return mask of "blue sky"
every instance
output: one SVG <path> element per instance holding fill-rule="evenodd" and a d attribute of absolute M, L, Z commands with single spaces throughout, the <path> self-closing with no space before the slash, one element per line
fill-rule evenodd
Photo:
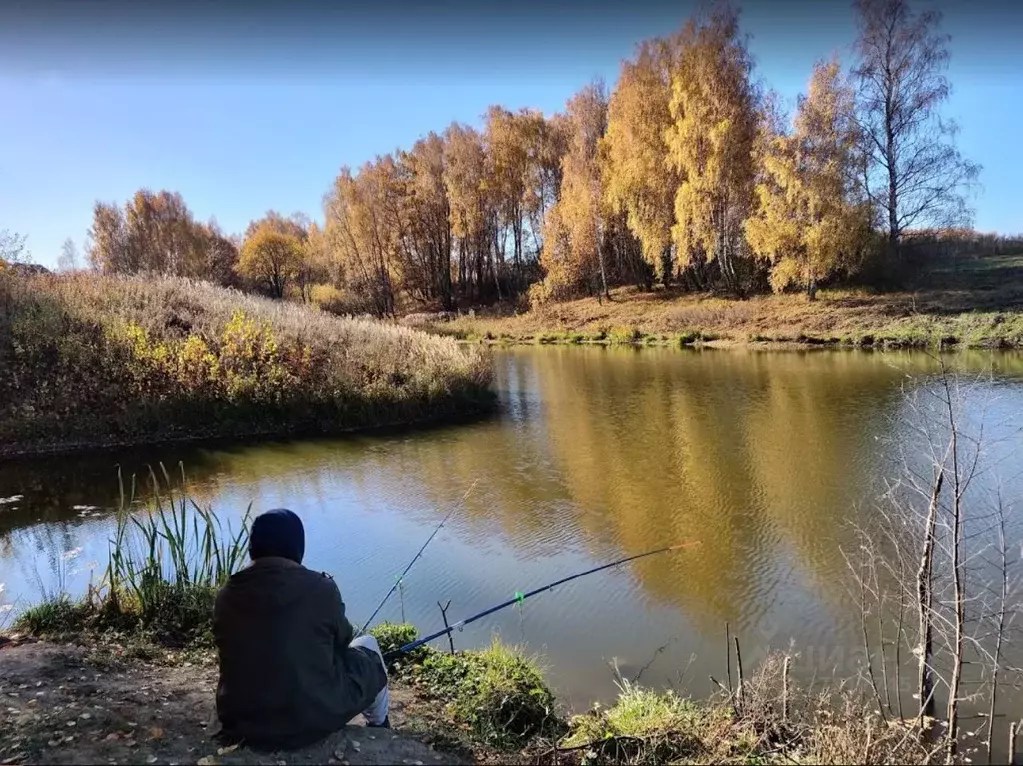
<path fill-rule="evenodd" d="M 595 74 L 614 84 L 620 63 L 641 39 L 670 31 L 682 24 L 692 7 L 684 3 L 645 6 L 639 3 L 546 10 L 539 5 L 502 20 L 495 6 L 478 5 L 476 17 L 424 17 L 383 6 L 376 15 L 334 13 L 329 19 L 303 16 L 291 26 L 272 14 L 259 19 L 217 18 L 220 25 L 135 18 L 118 26 L 50 16 L 31 19 L 0 7 L 0 226 L 26 234 L 34 260 L 52 266 L 66 237 L 82 248 L 95 200 L 123 202 L 139 187 L 180 191 L 198 219 L 215 218 L 228 233 L 238 232 L 268 209 L 321 216 L 321 200 L 342 165 L 354 166 L 458 120 L 475 123 L 490 103 L 555 111 Z M 982 165 L 982 189 L 974 202 L 978 229 L 1023 233 L 1023 199 L 1018 186 L 1023 175 L 1023 46 L 1019 45 L 1020 26 L 1005 17 L 1009 5 L 946 3 L 944 27 L 952 36 L 952 95 L 945 112 L 961 124 L 960 149 Z M 791 102 L 804 87 L 815 59 L 847 51 L 855 32 L 849 6 L 786 2 L 744 4 L 743 21 L 762 78 Z"/>

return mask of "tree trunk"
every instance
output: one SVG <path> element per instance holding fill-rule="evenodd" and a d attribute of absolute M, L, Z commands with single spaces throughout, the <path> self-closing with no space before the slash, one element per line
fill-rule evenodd
<path fill-rule="evenodd" d="M 806 280 L 808 301 L 816 301 L 817 286 L 815 281 L 808 268 Z"/>
<path fill-rule="evenodd" d="M 919 721 L 926 717 L 933 717 L 935 708 L 934 695 L 934 670 L 932 665 L 933 649 L 933 602 L 932 593 L 933 563 L 938 504 L 944 476 L 944 466 L 940 466 L 935 480 L 925 522 L 924 538 L 920 564 L 917 575 L 917 602 L 919 621 L 919 644 L 916 651 L 919 663 L 918 690 L 920 704 Z"/>
<path fill-rule="evenodd" d="M 957 750 L 959 725 L 959 695 L 964 655 L 965 607 L 966 600 L 964 563 L 962 547 L 963 537 L 963 523 L 961 501 L 962 493 L 957 452 L 957 428 L 953 414 L 951 398 L 946 380 L 946 399 L 952 436 L 953 498 L 952 507 L 952 561 L 954 596 L 954 641 L 953 664 L 948 693 L 947 722 L 946 763 L 953 763 Z"/>

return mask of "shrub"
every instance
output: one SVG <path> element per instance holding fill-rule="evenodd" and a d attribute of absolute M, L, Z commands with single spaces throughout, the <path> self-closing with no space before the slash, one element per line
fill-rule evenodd
<path fill-rule="evenodd" d="M 495 640 L 489 648 L 479 652 L 458 653 L 453 655 L 432 650 L 415 669 L 415 677 L 430 693 L 449 702 L 449 708 L 456 721 L 468 726 L 474 737 L 492 746 L 504 747 L 519 745 L 535 736 L 555 736 L 563 731 L 564 723 L 555 710 L 555 699 L 534 659 L 528 658 Z"/>
<path fill-rule="evenodd" d="M 368 633 L 376 638 L 381 650 L 385 654 L 398 649 L 403 646 L 416 640 L 419 636 L 419 631 L 413 625 L 406 623 L 397 624 L 385 622 L 370 629 Z"/>
<path fill-rule="evenodd" d="M 405 623 L 397 624 L 385 622 L 370 629 L 368 633 L 376 638 L 383 654 L 394 651 L 418 638 L 419 632 L 415 626 Z M 432 650 L 426 646 L 421 646 L 409 652 L 387 661 L 388 671 L 403 675 L 415 665 L 425 659 Z"/>
<path fill-rule="evenodd" d="M 611 330 L 608 336 L 611 343 L 618 343 L 623 344 L 636 343 L 642 340 L 643 334 L 637 327 L 625 328 L 619 327 Z"/>

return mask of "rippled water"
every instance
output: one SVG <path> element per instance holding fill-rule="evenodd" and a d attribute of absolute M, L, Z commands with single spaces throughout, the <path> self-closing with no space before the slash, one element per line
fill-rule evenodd
<path fill-rule="evenodd" d="M 103 563 L 118 497 L 117 471 L 144 473 L 146 463 L 184 464 L 190 494 L 228 516 L 286 505 L 301 514 L 307 526 L 307 565 L 334 573 L 355 623 L 364 620 L 438 522 L 476 479 L 479 484 L 434 541 L 380 616 L 395 621 L 403 616 L 428 632 L 442 625 L 437 603 L 451 600 L 449 618 L 457 620 L 515 594 L 613 559 L 683 540 L 701 541 L 695 550 L 649 558 L 578 580 L 472 625 L 454 638 L 458 646 L 480 645 L 495 632 L 545 654 L 551 679 L 562 695 L 580 706 L 615 693 L 608 663 L 615 657 L 623 673 L 658 685 L 682 681 L 693 694 L 708 691 L 708 674 L 724 675 L 724 624 L 741 638 L 747 664 L 791 641 L 801 653 L 795 669 L 802 676 L 855 673 L 859 665 L 859 622 L 841 549 L 853 544 L 851 523 L 869 524 L 881 481 L 896 469 L 889 457 L 907 410 L 902 388 L 918 386 L 937 370 L 937 361 L 924 355 L 825 351 L 799 353 L 543 347 L 495 352 L 496 384 L 503 404 L 499 415 L 485 422 L 427 431 L 324 440 L 163 449 L 0 465 L 0 498 L 23 497 L 0 506 L 0 582 L 25 604 L 62 580 L 71 591 L 84 590 L 91 562 Z M 955 364 L 980 380 L 971 396 L 971 416 L 998 424 L 987 457 L 998 470 L 979 480 L 1018 497 L 1023 454 L 1008 422 L 1023 409 L 1023 359 L 1010 354 L 957 355 Z M 81 548 L 69 561 L 60 554 Z"/>

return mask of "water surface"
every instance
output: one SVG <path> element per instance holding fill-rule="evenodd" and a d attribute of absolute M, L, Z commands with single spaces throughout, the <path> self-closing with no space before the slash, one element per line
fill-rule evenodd
<path fill-rule="evenodd" d="M 452 621 L 569 573 L 675 542 L 695 539 L 701 546 L 683 553 L 655 556 L 570 583 L 473 625 L 454 637 L 459 648 L 485 644 L 494 632 L 544 654 L 550 679 L 563 697 L 580 707 L 616 692 L 608 663 L 616 660 L 623 673 L 660 686 L 679 682 L 695 695 L 709 691 L 708 674 L 724 677 L 724 624 L 740 637 L 747 664 L 792 642 L 801 653 L 795 671 L 803 677 L 856 673 L 860 657 L 859 621 L 842 552 L 854 544 L 852 524 L 869 525 L 881 482 L 896 469 L 890 457 L 908 411 L 904 391 L 926 383 L 937 370 L 937 360 L 921 354 L 823 351 L 801 352 L 540 347 L 496 351 L 494 359 L 502 412 L 486 422 L 408 433 L 315 440 L 128 451 L 94 456 L 0 463 L 0 498 L 23 497 L 0 506 L 0 582 L 25 604 L 59 585 L 81 593 L 94 563 L 102 567 L 118 498 L 117 472 L 145 474 L 147 464 L 185 465 L 189 494 L 229 517 L 286 505 L 302 515 L 307 529 L 307 565 L 334 573 L 355 623 L 364 620 L 438 522 L 477 479 L 478 485 L 437 537 L 382 613 L 382 618 L 411 620 L 428 632 L 442 626 L 437 603 L 449 601 Z M 958 354 L 955 365 L 981 378 L 971 416 L 1003 425 L 1023 410 L 1023 359 L 1012 354 Z M 998 468 L 978 481 L 1000 484 L 1007 497 L 1018 496 L 1023 455 L 1013 431 L 1002 430 L 987 455 Z"/>

